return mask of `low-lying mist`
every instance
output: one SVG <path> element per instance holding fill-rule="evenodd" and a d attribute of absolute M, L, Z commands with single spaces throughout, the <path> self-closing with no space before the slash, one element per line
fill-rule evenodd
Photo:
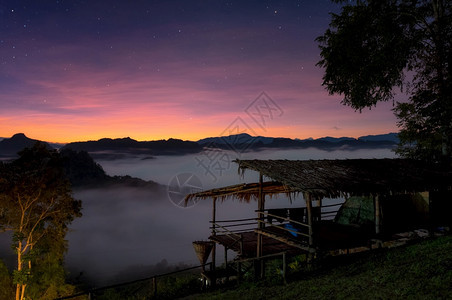
<path fill-rule="evenodd" d="M 295 160 L 318 159 L 343 159 L 366 158 L 393 158 L 397 155 L 389 148 L 371 149 L 359 149 L 325 150 L 313 148 L 306 149 L 271 149 L 239 153 L 232 151 L 219 150 L 218 154 L 207 151 L 195 154 L 189 154 L 181 156 L 157 156 L 153 159 L 149 159 L 145 156 L 124 157 L 116 160 L 97 160 L 109 175 L 128 175 L 146 180 L 152 180 L 164 185 L 167 185 L 177 174 L 189 172 L 195 174 L 201 181 L 204 188 L 212 188 L 240 183 L 241 182 L 255 182 L 259 179 L 257 173 L 253 172 L 246 172 L 244 178 L 238 176 L 237 164 L 233 163 L 232 160 L 239 159 L 284 159 Z"/>
<path fill-rule="evenodd" d="M 174 206 L 163 194 L 141 188 L 125 187 L 114 187 L 116 188 L 79 190 L 74 193 L 75 197 L 83 200 L 83 217 L 75 220 L 67 237 L 69 241 L 69 250 L 66 256 L 66 264 L 73 277 L 82 272 L 91 279 L 95 278 L 98 284 L 104 283 L 132 265 L 139 266 L 153 265 L 165 260 L 170 264 L 198 264 L 197 260 L 190 241 L 203 237 L 207 237 L 210 217 L 210 206 L 203 202 L 191 209 L 184 209 Z"/>

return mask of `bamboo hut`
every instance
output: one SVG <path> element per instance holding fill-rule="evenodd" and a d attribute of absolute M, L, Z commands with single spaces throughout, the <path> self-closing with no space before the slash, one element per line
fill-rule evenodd
<path fill-rule="evenodd" d="M 236 252 L 240 258 L 261 257 L 275 253 L 296 253 L 303 252 L 312 257 L 316 252 L 355 247 L 367 245 L 372 241 L 380 241 L 394 234 L 394 224 L 386 221 L 385 217 L 391 215 L 391 211 L 400 195 L 411 195 L 422 192 L 428 208 L 427 226 L 431 226 L 451 219 L 449 213 L 452 208 L 451 192 L 452 188 L 452 170 L 445 166 L 405 159 L 350 159 L 340 160 L 235 160 L 240 174 L 248 170 L 259 172 L 259 182 L 218 188 L 187 195 L 186 202 L 195 199 L 213 199 L 212 220 L 212 234 L 208 239 L 221 245 Z M 366 206 L 373 216 L 365 227 L 354 224 L 340 224 L 330 219 L 325 221 L 325 208 L 333 205 L 325 204 L 326 200 L 341 197 L 347 199 L 354 197 L 365 197 L 371 204 Z M 216 203 L 233 197 L 243 201 L 257 200 L 256 219 L 216 221 Z M 306 205 L 299 208 L 265 209 L 266 196 L 283 193 L 291 197 L 302 196 Z M 212 262 L 215 263 L 215 246 L 212 253 Z"/>

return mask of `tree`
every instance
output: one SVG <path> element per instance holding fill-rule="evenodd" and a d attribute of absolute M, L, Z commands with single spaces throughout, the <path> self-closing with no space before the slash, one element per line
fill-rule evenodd
<path fill-rule="evenodd" d="M 58 295 L 44 296 L 64 283 L 64 270 L 61 277 L 63 255 L 66 250 L 66 246 L 64 238 L 69 225 L 74 218 L 81 216 L 81 202 L 72 198 L 69 182 L 65 178 L 59 154 L 55 151 L 48 150 L 44 144 L 38 143 L 32 148 L 26 149 L 19 153 L 20 157 L 11 163 L 0 165 L 0 200 L 2 204 L 0 215 L 0 227 L 13 232 L 12 247 L 16 255 L 16 268 L 13 273 L 16 300 L 25 299 L 25 295 L 33 295 L 33 299 L 43 298 L 47 299 Z"/>
<path fill-rule="evenodd" d="M 408 101 L 395 103 L 394 111 L 397 116 L 401 142 L 397 151 L 404 156 L 438 161 L 451 159 L 452 141 L 452 56 L 451 52 L 452 34 L 452 2 L 447 0 L 374 0 L 358 1 L 351 5 L 343 4 L 340 14 L 332 14 L 332 20 L 324 35 L 317 38 L 321 52 L 321 59 L 317 64 L 325 69 L 323 84 L 330 93 L 343 95 L 342 103 L 360 111 L 364 108 L 370 108 L 381 101 L 394 101 L 395 88 L 399 88 L 408 95 Z M 348 3 L 351 1 L 334 1 L 338 3 Z"/>

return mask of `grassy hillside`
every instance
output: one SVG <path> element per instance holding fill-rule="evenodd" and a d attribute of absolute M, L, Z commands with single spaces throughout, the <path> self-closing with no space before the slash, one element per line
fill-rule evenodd
<path fill-rule="evenodd" d="M 337 260 L 325 262 L 323 266 L 317 271 L 296 280 L 292 275 L 292 281 L 285 285 L 272 285 L 268 283 L 252 284 L 245 284 L 234 290 L 222 290 L 206 294 L 192 296 L 186 299 L 452 299 L 452 236 L 445 236 L 415 244 L 392 249 L 379 250 L 341 258 Z"/>

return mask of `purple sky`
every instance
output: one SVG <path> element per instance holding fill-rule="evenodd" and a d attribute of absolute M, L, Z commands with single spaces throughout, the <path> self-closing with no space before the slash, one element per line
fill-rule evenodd
<path fill-rule="evenodd" d="M 329 1 L 165 1 L 73 0 L 69 1 L 25 0 L 0 0 L 0 137 L 8 137 L 17 132 L 23 132 L 33 138 L 58 142 L 129 136 L 138 140 L 166 139 L 171 137 L 194 140 L 206 137 L 242 132 L 258 135 L 300 138 L 331 136 L 357 136 L 397 131 L 396 120 L 391 111 L 392 103 L 384 103 L 369 111 L 357 112 L 340 104 L 340 96 L 329 96 L 321 85 L 322 69 L 315 66 L 320 52 L 314 39 L 326 30 L 330 19 L 329 12 L 339 12 L 339 7 Z"/>

